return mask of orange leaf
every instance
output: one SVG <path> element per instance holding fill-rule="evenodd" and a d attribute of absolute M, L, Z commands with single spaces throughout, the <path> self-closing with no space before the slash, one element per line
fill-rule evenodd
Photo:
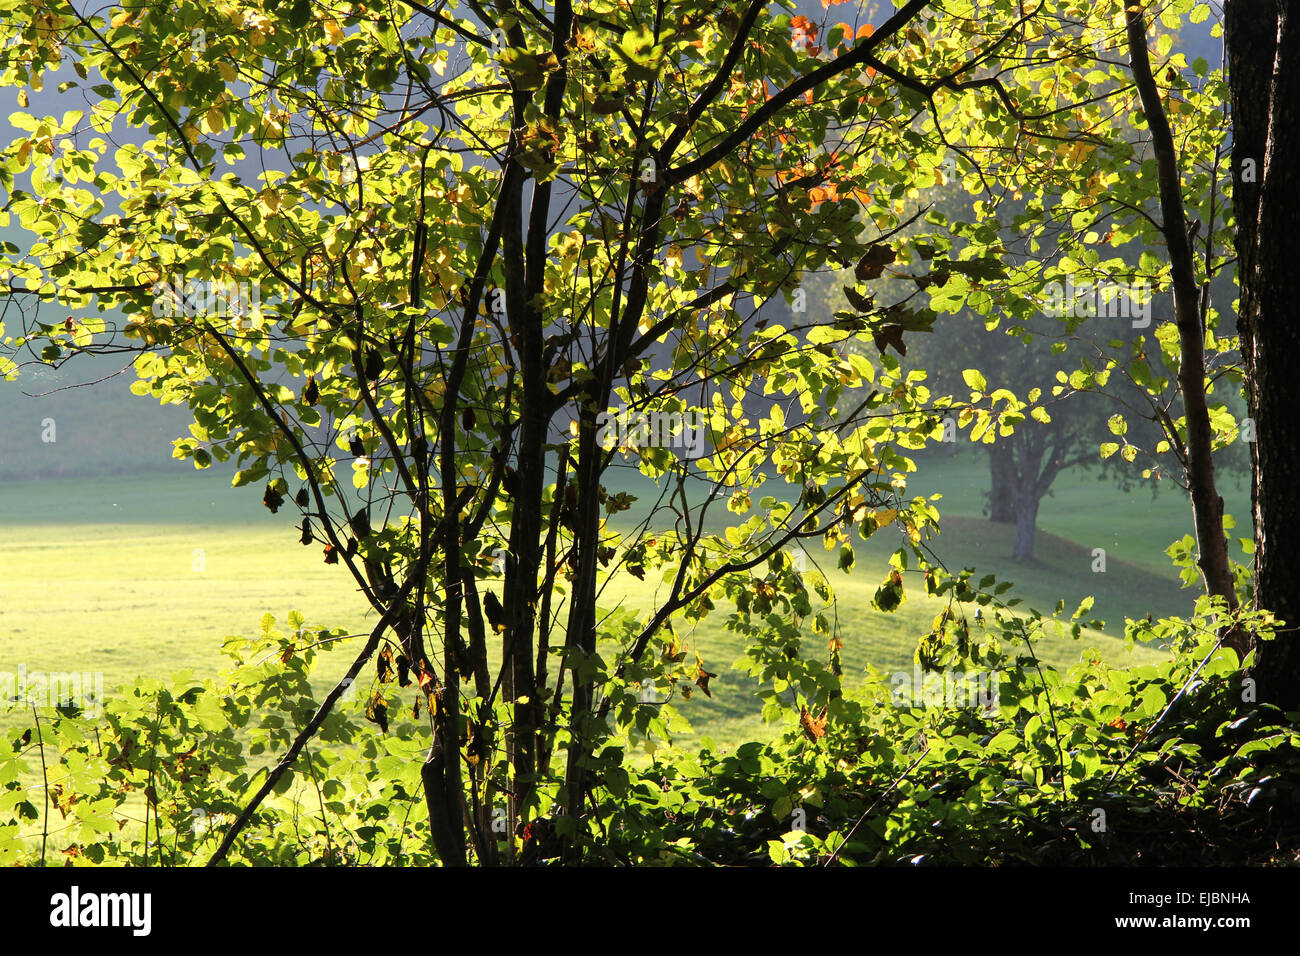
<path fill-rule="evenodd" d="M 852 26 L 846 22 L 838 22 L 835 26 L 841 29 L 842 37 L 846 39 L 854 37 L 854 30 Z M 842 38 L 840 45 L 842 47 L 847 46 Z"/>
<path fill-rule="evenodd" d="M 419 664 L 418 677 L 419 687 L 424 693 L 429 694 L 433 692 L 435 679 L 426 662 L 422 660 Z"/>
<path fill-rule="evenodd" d="M 801 708 L 800 723 L 805 735 L 814 742 L 826 735 L 827 720 L 825 707 L 819 717 L 815 717 L 805 708 Z"/>
<path fill-rule="evenodd" d="M 848 22 L 840 22 L 835 25 L 841 30 L 842 39 L 839 45 L 840 49 L 846 49 L 854 44 L 859 40 L 870 37 L 874 34 L 874 24 L 863 24 L 855 30 Z M 868 67 L 867 71 L 869 76 L 875 76 L 875 68 Z"/>
<path fill-rule="evenodd" d="M 702 663 L 697 663 L 697 672 L 696 685 L 700 687 L 708 697 L 712 696 L 709 686 L 710 680 L 718 676 L 716 673 L 708 672 L 704 667 Z"/>
<path fill-rule="evenodd" d="M 826 184 L 828 185 L 815 187 L 809 190 L 809 198 L 815 203 L 819 203 L 829 201 L 836 201 L 839 197 L 833 184 Z"/>
<path fill-rule="evenodd" d="M 801 15 L 797 15 L 791 20 L 792 32 L 791 43 L 792 47 L 811 56 L 816 56 L 820 54 L 821 48 L 813 45 L 817 37 L 818 27 L 814 22 Z"/>
<path fill-rule="evenodd" d="M 817 25 L 806 17 L 801 15 L 798 15 L 792 18 L 791 23 L 793 35 L 797 38 L 800 34 L 805 35 L 811 40 L 815 39 L 817 35 Z"/>

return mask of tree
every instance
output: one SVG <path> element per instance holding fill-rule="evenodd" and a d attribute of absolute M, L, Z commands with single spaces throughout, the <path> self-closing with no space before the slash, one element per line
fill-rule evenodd
<path fill-rule="evenodd" d="M 1218 310 L 1213 308 L 1212 281 L 1228 262 L 1221 252 L 1227 227 L 1218 175 L 1224 131 L 1213 110 L 1201 109 L 1221 87 L 1202 60 L 1192 65 L 1192 76 L 1207 79 L 1195 90 L 1180 69 L 1186 61 L 1178 54 L 1159 66 L 1165 87 L 1158 85 L 1147 52 L 1148 22 L 1140 6 L 1100 6 L 1080 20 L 1065 18 L 1027 31 L 1027 56 L 1047 56 L 1064 51 L 1066 66 L 1092 70 L 1089 88 L 1099 91 L 1088 103 L 1033 114 L 1036 118 L 1059 116 L 1053 157 L 1065 162 L 974 165 L 965 178 L 971 192 L 988 194 L 975 204 L 975 223 L 932 212 L 926 221 L 938 230 L 925 238 L 924 248 L 958 248 L 968 264 L 960 282 L 933 283 L 930 305 L 942 314 L 969 309 L 1027 341 L 1036 333 L 1032 323 L 1046 311 L 1062 321 L 1053 352 L 1064 352 L 1081 328 L 1094 330 L 1075 372 L 1058 371 L 1051 393 L 1056 400 L 1086 390 L 1126 404 L 1133 393 L 1149 407 L 1140 413 L 1163 431 L 1162 441 L 1146 451 L 1157 465 L 1143 475 L 1170 474 L 1186 484 L 1192 506 L 1198 565 L 1207 594 L 1222 600 L 1229 611 L 1236 607 L 1237 576 L 1227 555 L 1221 501 L 1215 486 L 1213 455 L 1236 439 L 1238 429 L 1224 402 L 1211 403 L 1216 379 L 1240 380 L 1232 338 L 1218 338 Z M 960 420 L 974 425 L 972 438 L 1011 434 L 1024 418 L 1022 411 L 978 406 L 998 396 L 978 369 L 966 373 L 973 392 Z M 1101 317 L 1128 317 L 1150 307 L 1150 290 L 1172 286 L 1175 321 L 1160 323 L 1154 337 L 1108 334 Z M 1103 104 L 1121 97 L 1141 109 L 1150 142 L 1134 141 L 1125 125 L 1103 115 Z M 1100 453 L 1133 462 L 1143 449 L 1130 438 L 1127 416 L 1118 413 L 1107 421 L 1118 441 L 1101 443 Z M 961 157 L 1004 149 L 997 128 L 951 143 Z M 1205 5 L 1179 4 L 1161 14 L 1162 23 L 1176 28 L 1179 14 L 1191 10 L 1194 23 L 1209 15 Z M 1048 382 L 1025 393 L 1034 418 L 1045 424 L 1053 417 L 1041 401 Z M 1193 244 L 1203 220 L 1206 224 L 1203 267 L 1198 277 Z M 1136 266 L 1117 254 L 1137 240 L 1145 249 Z M 1179 162 L 1192 172 L 1191 198 L 1184 198 Z M 1152 371 L 1156 342 L 1167 376 Z M 934 87 L 902 78 L 913 89 L 932 96 Z M 1159 37 L 1162 57 L 1172 48 L 1172 34 Z M 1180 117 L 1178 156 L 1170 116 Z M 1189 224 L 1183 206 L 1194 205 L 1201 216 Z M 1177 467 L 1159 467 L 1160 455 L 1173 455 Z M 1114 372 L 1123 379 L 1123 390 L 1109 385 Z M 1162 245 L 1169 254 L 1166 262 L 1151 251 Z M 1032 500 L 1024 481 L 1020 501 Z M 1146 210 L 1158 205 L 1161 221 Z M 1129 64 L 1112 58 L 1122 52 Z"/>
<path fill-rule="evenodd" d="M 1050 402 L 1050 421 L 1044 422 L 1029 418 L 1010 435 L 985 446 L 989 467 L 988 513 L 990 521 L 1016 525 L 1012 558 L 1023 561 L 1033 559 L 1037 511 L 1059 474 L 1071 468 L 1098 468 L 1100 478 L 1112 480 L 1122 492 L 1143 484 L 1156 488 L 1154 477 L 1140 478 L 1139 467 L 1116 456 L 1104 459 L 1098 454 L 1098 444 L 1110 434 L 1107 425 L 1117 408 L 1141 402 L 1134 390 L 1115 383 L 1105 395 L 1067 391 Z M 1073 356 L 1056 345 L 1062 341 L 1055 318 L 1035 318 L 1022 326 L 1030 335 L 1008 334 L 1005 329 L 989 329 L 975 316 L 965 312 L 938 319 L 933 338 L 919 339 L 910 351 L 908 365 L 926 371 L 931 391 L 944 396 L 959 395 L 967 385 L 962 373 L 974 368 L 995 385 L 1023 396 L 1054 381 L 1054 373 Z M 1128 440 L 1153 448 L 1164 430 L 1150 421 L 1136 420 Z M 1066 341 L 1078 351 L 1086 342 L 1081 331 Z M 957 440 L 955 427 L 945 437 Z"/>
<path fill-rule="evenodd" d="M 1295 571 L 1300 554 L 1295 477 L 1296 391 L 1290 381 L 1290 362 L 1298 346 L 1292 316 L 1296 293 L 1294 215 L 1300 204 L 1291 161 L 1300 147 L 1293 105 L 1300 77 L 1300 24 L 1286 4 L 1246 4 L 1229 0 L 1224 11 L 1231 91 L 1233 204 L 1240 293 L 1238 320 L 1246 379 L 1247 414 L 1252 427 L 1252 503 L 1254 522 L 1254 606 L 1274 612 L 1286 628 L 1280 637 L 1257 646 L 1254 673 L 1260 698 L 1290 710 L 1300 706 L 1300 643 L 1288 632 L 1300 618 L 1300 600 Z"/>
<path fill-rule="evenodd" d="M 911 308 L 933 288 L 946 301 L 933 323 L 935 334 L 910 341 L 905 365 L 924 374 L 934 403 L 958 409 L 965 403 L 958 395 L 976 376 L 1020 397 L 1052 387 L 1055 372 L 1081 361 L 1085 368 L 1117 347 L 1141 352 L 1140 329 L 1152 324 L 1150 294 L 1135 302 L 1131 328 L 1129 295 L 1114 296 L 1116 270 L 1141 273 L 1143 245 L 1133 236 L 1115 248 L 1119 256 L 1098 269 L 1074 267 L 1078 275 L 1060 273 L 1050 282 L 1036 273 L 1045 258 L 1039 244 L 1052 244 L 1065 260 L 1079 249 L 1078 238 L 1060 228 L 1071 206 L 1106 202 L 1088 184 L 1097 171 L 1086 167 L 1082 177 L 1063 176 L 1042 185 L 1034 197 L 1035 215 L 1026 214 L 1027 200 L 977 187 L 973 196 L 961 189 L 954 156 L 971 147 L 950 143 L 944 165 L 936 170 L 936 185 L 924 192 L 923 221 L 912 221 L 899 233 L 903 244 L 917 250 L 910 267 L 890 265 L 869 286 L 872 298 Z M 1019 560 L 1032 559 L 1038 505 L 1063 469 L 1095 464 L 1125 492 L 1140 480 L 1155 490 L 1164 472 L 1154 451 L 1168 435 L 1161 407 L 1143 414 L 1147 391 L 1133 381 L 1122 380 L 1084 388 L 1078 381 L 1056 391 L 1037 414 L 986 446 L 990 473 L 988 508 L 991 521 L 1017 524 L 1012 555 Z M 967 247 L 977 256 L 990 247 L 999 256 L 931 267 L 937 226 L 954 251 Z M 1130 456 L 1098 455 L 1098 444 L 1121 426 L 1127 449 L 1145 449 L 1153 464 L 1142 473 Z M 1104 153 L 1120 169 L 1143 134 L 1126 124 L 1111 132 L 1123 140 Z M 997 227 L 996 242 L 974 241 L 961 230 L 981 217 L 979 209 Z M 961 302 L 952 296 L 948 279 L 953 270 L 974 289 L 992 292 Z M 825 297 L 842 308 L 853 290 L 840 291 L 829 281 Z M 952 414 L 944 413 L 944 442 L 957 440 Z M 1136 411 L 1138 415 L 1119 426 L 1115 412 Z M 1227 275 L 1221 273 L 1218 292 L 1225 292 Z M 1043 290 L 1031 296 L 1031 284 Z M 1004 311 L 1009 297 L 1014 309 Z"/>
<path fill-rule="evenodd" d="M 1194 233 L 1186 220 L 1179 159 L 1171 130 L 1150 65 L 1146 39 L 1147 22 L 1141 8 L 1135 5 L 1126 10 L 1126 28 L 1132 73 L 1152 140 L 1163 223 L 1161 229 L 1168 249 L 1179 349 L 1178 382 L 1185 413 L 1184 460 L 1193 510 L 1195 534 L 1201 554 L 1199 562 L 1208 595 L 1222 598 L 1230 611 L 1237 605 L 1233 572 L 1228 557 L 1223 524 L 1223 500 L 1217 491 L 1212 453 L 1214 437 L 1206 395 L 1206 368 L 1204 356 L 1207 299 L 1197 278 L 1192 243 Z"/>
<path fill-rule="evenodd" d="M 831 30 L 823 50 L 791 44 L 792 24 L 759 2 L 718 11 L 708 3 L 558 4 L 548 12 L 469 3 L 473 18 L 457 20 L 417 3 L 376 10 L 357 2 L 331 12 L 310 3 L 129 8 L 101 16 L 70 7 L 40 11 L 33 26 L 5 24 L 5 81 L 38 92 L 66 54 L 98 99 L 88 113 L 15 117 L 27 134 L 9 147 L 0 177 L 12 196 L 8 212 L 37 237 L 28 250 L 6 249 L 10 294 L 30 306 L 13 347 L 59 364 L 82 352 L 137 350 L 138 391 L 190 407 L 195 425 L 175 451 L 199 466 L 236 459 L 235 485 L 262 485 L 265 506 L 297 508 L 302 541 L 348 574 L 378 617 L 354 661 L 257 788 L 211 860 L 221 862 L 366 666 L 413 676 L 431 745 L 420 769 L 432 843 L 445 865 L 587 852 L 600 830 L 621 755 L 613 731 L 658 732 L 671 712 L 641 700 L 642 681 L 708 685 L 705 661 L 684 662 L 671 625 L 707 613 L 719 588 L 771 562 L 794 595 L 808 594 L 782 550 L 805 537 L 848 549 L 852 530 L 871 533 L 873 509 L 887 510 L 918 539 L 929 511 L 897 501 L 888 474 L 904 464 L 894 446 L 921 444 L 923 419 L 895 363 L 843 356 L 840 345 L 882 321 L 872 314 L 842 323 L 815 316 L 790 329 L 749 324 L 743 306 L 793 289 L 806 269 L 855 262 L 873 247 L 854 222 L 870 169 L 865 137 L 877 148 L 914 134 L 888 104 L 887 82 L 864 69 L 871 55 L 898 46 L 927 3 L 911 1 L 870 30 Z M 727 405 L 752 387 L 790 396 L 805 415 L 867 376 L 887 391 L 871 411 L 833 436 L 787 418 L 778 400 L 753 422 Z M 620 455 L 660 482 L 664 498 L 626 538 L 608 524 L 635 499 L 601 481 Z M 666 593 L 644 617 L 610 613 L 599 604 L 604 581 L 615 573 L 662 575 Z M 749 513 L 766 464 L 784 476 L 793 493 Z M 721 500 L 746 519 L 725 535 L 705 534 L 705 514 Z M 366 711 L 383 729 L 395 704 L 381 686 Z M 124 329 L 86 312 L 92 305 L 128 313 Z M 515 840 L 496 837 L 494 810 L 504 803 Z M 815 147 L 833 128 L 843 148 L 829 155 Z M 42 310 L 54 302 L 76 315 L 53 323 Z M 896 217 L 878 210 L 874 225 L 883 237 Z"/>
<path fill-rule="evenodd" d="M 376 619 L 343 677 L 317 702 L 306 683 L 313 643 L 297 617 L 290 637 L 262 628 L 285 673 L 280 757 L 262 778 L 243 765 L 230 705 L 192 688 L 136 708 L 107 765 L 140 778 L 125 744 L 141 726 L 180 744 L 202 731 L 222 746 L 223 775 L 242 802 L 209 862 L 230 860 L 279 818 L 262 803 L 300 767 L 335 772 L 313 747 L 351 687 L 374 673 L 364 712 L 380 733 L 419 741 L 421 757 L 395 746 L 373 772 L 386 775 L 374 817 L 422 790 L 426 818 L 415 822 L 442 864 L 597 860 L 664 827 L 637 815 L 685 777 L 678 765 L 640 774 L 626 750 L 669 738 L 683 700 L 717 676 L 677 631 L 725 608 L 769 713 L 798 719 L 787 769 L 754 742 L 712 778 L 725 804 L 772 768 L 784 812 L 811 782 L 838 776 L 837 814 L 862 795 L 841 766 L 900 783 L 928 757 L 927 739 L 989 740 L 994 772 L 959 777 L 961 800 L 979 786 L 1054 815 L 1054 833 L 1079 832 L 1077 801 L 1110 789 L 1138 748 L 1122 737 L 1130 719 L 1159 721 L 1197 673 L 1221 678 L 1224 663 L 1181 657 L 1158 679 L 1091 696 L 1115 676 L 1093 668 L 1059 702 L 1032 649 L 1045 623 L 994 603 L 1006 585 L 946 572 L 928 550 L 939 512 L 906 492 L 910 452 L 942 439 L 942 411 L 987 445 L 1054 422 L 1052 399 L 1106 388 L 1112 374 L 1142 389 L 1172 457 L 1189 472 L 1203 556 L 1212 550 L 1203 461 L 1237 426 L 1210 398 L 1213 369 L 1190 367 L 1218 325 L 1204 295 L 1189 308 L 1188 247 L 1164 114 L 1181 95 L 1200 105 L 1213 97 L 1158 69 L 1138 71 L 1156 158 L 1139 155 L 1115 106 L 1134 94 L 1105 49 L 1144 49 L 1142 15 L 1115 3 L 1015 5 L 907 3 L 878 22 L 827 26 L 771 14 L 763 4 L 615 2 L 469 6 L 462 20 L 414 2 L 392 7 L 229 1 L 87 14 L 70 5 L 0 26 L 0 73 L 26 109 L 67 55 L 97 100 L 89 112 L 14 116 L 22 130 L 0 166 L 11 214 L 34 237 L 26 249 L 3 248 L 12 360 L 65 364 L 88 352 L 136 352 L 137 391 L 188 408 L 195 422 L 175 453 L 201 467 L 230 459 L 272 512 L 294 513 L 298 535 L 368 599 Z M 872 604 L 887 613 L 903 601 L 905 573 L 947 603 L 915 650 L 926 670 L 964 661 L 1011 669 L 1007 714 L 962 714 L 920 734 L 913 714 L 847 699 L 832 590 L 824 574 L 800 571 L 786 550 L 819 539 L 842 570 L 855 564 L 854 544 L 885 527 L 902 532 Z M 964 368 L 968 398 L 935 397 L 897 357 L 941 315 L 969 310 L 1026 337 L 1054 281 L 1175 281 L 1177 318 L 1145 336 L 1106 342 L 1023 395 Z M 1220 124 L 1178 107 L 1193 202 L 1209 225 L 1207 260 L 1222 240 L 1214 183 L 1197 164 L 1218 158 Z M 969 223 L 926 212 L 923 191 L 951 149 L 966 188 L 981 198 Z M 829 314 L 800 308 L 806 275 L 830 267 L 853 270 L 844 308 Z M 918 265 L 917 300 L 877 306 L 868 287 L 891 262 Z M 996 199 L 1019 194 L 1026 255 L 1010 255 Z M 1184 238 L 1171 263 L 1148 251 L 1134 268 L 1115 252 L 1137 237 L 1151 249 Z M 615 591 L 629 577 L 657 585 L 650 607 L 630 607 Z M 1101 454 L 1138 458 L 1122 415 Z M 141 792 L 160 832 L 152 765 Z M 788 323 L 758 313 L 779 296 L 789 303 Z M 1221 724 L 1221 696 L 1201 695 L 1210 725 Z M 1199 652 L 1200 610 L 1179 640 Z M 116 307 L 130 316 L 122 329 L 90 310 Z M 68 724 L 67 748 L 90 747 L 80 725 Z M 1004 785 L 1038 781 L 1032 805 Z M 1069 335 L 1094 316 L 1070 311 L 1061 326 Z M 1079 637 L 1089 601 L 1061 626 Z M 880 754 L 870 744 L 873 725 L 890 730 Z M 637 487 L 617 486 L 620 468 L 637 469 Z M 1172 218 L 1160 226 L 1149 212 L 1160 197 Z M 965 614 L 970 604 L 991 608 L 992 624 Z M 1057 703 L 1080 707 L 1058 731 Z M 1223 604 L 1217 564 L 1205 584 Z M 946 764 L 924 765 L 941 791 Z M 883 836 L 882 853 L 916 838 Z M 826 854 L 846 852 L 855 823 Z M 924 215 L 927 236 L 901 238 Z"/>

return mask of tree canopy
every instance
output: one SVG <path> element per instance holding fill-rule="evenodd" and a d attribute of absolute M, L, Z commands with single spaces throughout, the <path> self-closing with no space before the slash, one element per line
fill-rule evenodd
<path fill-rule="evenodd" d="M 94 352 L 133 354 L 139 395 L 188 407 L 194 422 L 173 453 L 202 469 L 225 461 L 298 538 L 374 608 L 373 630 L 352 640 L 298 617 L 231 649 L 243 665 L 227 686 L 199 682 L 167 698 L 168 735 L 200 738 L 151 804 L 157 829 L 201 797 L 229 818 L 220 831 L 178 837 L 176 854 L 211 861 L 301 859 L 275 835 L 279 795 L 307 770 L 372 856 L 472 863 L 730 859 L 746 801 L 761 801 L 779 822 L 805 807 L 823 809 L 823 830 L 757 844 L 772 862 L 887 859 L 930 838 L 924 800 L 888 782 L 951 775 L 945 825 L 966 826 L 960 783 L 1006 802 L 1029 842 L 1035 814 L 1047 814 L 1083 854 L 1112 846 L 1086 819 L 1112 779 L 1162 758 L 1156 738 L 1125 736 L 1130 723 L 1154 722 L 1193 678 L 1218 682 L 1196 705 L 1210 722 L 1232 711 L 1239 658 L 1221 647 L 1225 634 L 1268 633 L 1270 618 L 1238 601 L 1248 572 L 1228 561 L 1212 459 L 1240 430 L 1216 383 L 1241 384 L 1235 335 L 1207 283 L 1232 260 L 1223 73 L 1172 48 L 1175 30 L 1206 19 L 1209 5 L 1174 0 L 1154 18 L 1118 2 L 830 4 L 822 23 L 766 0 L 413 3 L 292 0 L 113 6 L 42 2 L 0 24 L 0 84 L 18 89 L 17 138 L 3 151 L 1 219 L 33 237 L 3 246 L 5 372 Z M 1130 622 L 1130 637 L 1171 641 L 1179 651 L 1159 674 L 1137 679 L 1092 660 L 1068 680 L 1039 666 L 1033 642 L 1051 627 L 1079 635 L 1090 602 L 1058 620 L 1005 603 L 1006 584 L 945 567 L 932 548 L 940 509 L 907 489 L 915 451 L 943 440 L 946 414 L 975 441 L 1012 441 L 1067 393 L 1099 392 L 1122 378 L 1161 437 L 1149 454 L 1191 488 L 1206 595 L 1185 621 Z M 852 568 L 860 543 L 879 534 L 898 538 L 872 603 L 887 613 L 913 588 L 948 602 L 917 646 L 918 669 L 968 666 L 1002 674 L 1000 705 L 890 711 L 844 675 L 832 569 Z M 656 756 L 720 665 L 690 652 L 683 634 L 711 614 L 744 641 L 766 718 L 788 722 L 784 753 L 754 741 L 732 755 Z M 943 316 L 960 314 L 1026 339 L 1045 316 L 1074 347 L 1038 381 L 1010 387 L 963 367 L 964 393 L 941 395 L 899 358 Z M 152 689 L 109 711 L 120 733 L 96 798 L 110 804 L 139 783 L 129 747 Z M 404 849 L 402 827 L 375 809 L 421 796 L 427 850 Z M 319 697 L 308 681 L 320 645 L 337 643 L 352 656 L 344 677 Z M 866 834 L 853 781 L 868 778 L 898 816 Z M 256 772 L 238 757 L 251 713 L 276 762 Z M 1174 288 L 1174 310 L 1150 319 L 1106 309 Z M 1139 451 L 1119 413 L 1097 450 L 1133 462 Z M 948 215 L 933 192 L 953 180 L 971 196 L 972 216 Z M 878 306 L 873 283 L 906 274 L 913 294 Z M 1053 290 L 1065 285 L 1103 307 L 1049 311 Z M 842 279 L 842 308 L 810 294 L 816 275 Z M 187 758 L 222 767 L 221 785 L 188 780 Z M 1018 853 L 985 833 L 968 852 L 1001 860 Z M 366 731 L 339 713 L 359 683 Z"/>

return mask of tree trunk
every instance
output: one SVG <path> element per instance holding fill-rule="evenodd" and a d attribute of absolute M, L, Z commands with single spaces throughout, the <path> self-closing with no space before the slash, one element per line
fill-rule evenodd
<path fill-rule="evenodd" d="M 1247 401 L 1255 432 L 1252 491 L 1255 532 L 1255 606 L 1272 611 L 1287 628 L 1300 623 L 1300 470 L 1300 392 L 1291 379 L 1293 362 L 1300 351 L 1300 329 L 1294 321 L 1295 302 L 1300 301 L 1300 272 L 1295 265 L 1300 247 L 1295 231 L 1295 216 L 1300 210 L 1300 128 L 1297 124 L 1300 90 L 1300 21 L 1284 2 L 1276 6 L 1235 2 L 1227 4 L 1234 125 L 1234 170 L 1240 179 L 1241 160 L 1253 158 L 1260 181 L 1257 195 L 1246 182 L 1235 196 L 1241 263 L 1243 354 L 1248 376 Z M 1254 670 L 1259 698 L 1291 710 L 1300 705 L 1300 640 L 1283 630 L 1276 639 L 1259 644 Z M 1264 87 L 1264 56 L 1274 48 L 1267 33 L 1276 22 L 1276 45 L 1267 93 Z M 1267 114 L 1262 116 L 1260 94 L 1266 94 Z"/>
<path fill-rule="evenodd" d="M 1022 490 L 1017 496 L 1016 512 L 1015 516 L 1016 530 L 1013 548 L 1013 559 L 1020 561 L 1029 561 L 1033 559 L 1036 533 L 1036 520 L 1040 499 L 1031 489 L 1024 488 L 1022 483 Z"/>
<path fill-rule="evenodd" d="M 992 522 L 1003 523 L 1011 523 L 1016 521 L 1015 497 L 1017 476 L 1014 451 L 1009 442 L 997 442 L 987 447 L 990 469 L 989 518 Z"/>
<path fill-rule="evenodd" d="M 1018 427 L 1008 444 L 1012 448 L 1015 474 L 1014 501 L 1016 533 L 1013 545 L 1013 559 L 1021 561 L 1033 560 L 1038 507 L 1054 476 L 1045 480 L 1041 472 L 1043 456 L 1046 448 L 1043 429 L 1029 420 Z"/>
<path fill-rule="evenodd" d="M 1235 589 L 1222 524 L 1223 502 L 1217 492 L 1212 454 L 1212 434 L 1206 396 L 1206 373 L 1204 357 L 1204 317 L 1201 312 L 1200 295 L 1185 214 L 1177 150 L 1151 69 L 1146 39 L 1146 18 L 1140 5 L 1127 8 L 1126 23 L 1131 71 L 1149 129 L 1156 163 L 1163 231 L 1171 267 L 1175 319 L 1180 345 L 1178 381 L 1186 422 L 1185 456 L 1188 487 L 1192 505 L 1195 538 L 1200 555 L 1198 561 L 1207 594 L 1222 597 L 1231 609 L 1236 607 Z"/>

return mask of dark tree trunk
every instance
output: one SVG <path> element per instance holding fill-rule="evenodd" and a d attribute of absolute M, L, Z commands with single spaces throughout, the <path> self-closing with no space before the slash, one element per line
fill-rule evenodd
<path fill-rule="evenodd" d="M 1042 428 L 1032 421 L 1027 421 L 1020 426 L 1009 443 L 1015 450 L 1015 471 L 1014 502 L 1016 529 L 1012 555 L 1015 560 L 1028 561 L 1033 559 L 1037 516 L 1040 501 L 1055 474 L 1045 480 L 1041 472 L 1042 459 L 1046 445 Z"/>
<path fill-rule="evenodd" d="M 1252 500 L 1255 531 L 1255 606 L 1272 611 L 1288 629 L 1300 623 L 1300 435 L 1300 393 L 1291 377 L 1300 346 L 1300 328 L 1294 321 L 1295 302 L 1300 301 L 1300 242 L 1294 221 L 1300 212 L 1300 116 L 1300 18 L 1283 2 L 1276 6 L 1233 0 L 1226 5 L 1234 122 L 1234 178 L 1242 293 L 1242 350 L 1248 377 L 1247 402 L 1254 429 Z M 1300 705 L 1300 639 L 1283 630 L 1275 640 L 1259 644 L 1254 672 L 1259 698 L 1291 710 Z M 1243 161 L 1255 159 L 1259 190 L 1240 182 Z"/>
<path fill-rule="evenodd" d="M 1147 22 L 1143 8 L 1130 5 L 1125 13 L 1131 71 L 1149 129 L 1156 166 L 1163 233 L 1171 269 L 1175 318 L 1179 339 L 1178 385 L 1185 415 L 1185 455 L 1187 483 L 1192 505 L 1195 538 L 1199 552 L 1198 562 L 1207 594 L 1222 597 L 1231 609 L 1236 607 L 1235 588 L 1223 530 L 1223 501 L 1217 492 L 1212 454 L 1212 435 L 1206 395 L 1206 370 L 1204 356 L 1204 314 L 1185 212 L 1177 150 L 1155 79 L 1152 74 L 1146 39 Z"/>
<path fill-rule="evenodd" d="M 1013 559 L 1020 561 L 1028 561 L 1033 559 L 1036 533 L 1036 519 L 1041 498 L 1035 494 L 1032 488 L 1022 488 L 1021 493 L 1017 495 L 1017 503 L 1015 511 L 1016 530 L 1013 548 Z"/>
<path fill-rule="evenodd" d="M 1016 530 L 1013 546 L 1013 558 L 1022 561 L 1032 560 L 1034 556 L 1037 516 L 1040 504 L 1061 471 L 1086 460 L 1079 456 L 1069 457 L 1068 452 L 1074 439 L 1062 413 L 1045 425 L 1030 420 L 1021 424 L 1007 443 L 1013 514 Z"/>
<path fill-rule="evenodd" d="M 999 523 L 1011 523 L 1016 521 L 1015 499 L 1017 475 L 1014 450 L 1009 442 L 997 442 L 987 447 L 990 469 L 989 520 Z"/>

